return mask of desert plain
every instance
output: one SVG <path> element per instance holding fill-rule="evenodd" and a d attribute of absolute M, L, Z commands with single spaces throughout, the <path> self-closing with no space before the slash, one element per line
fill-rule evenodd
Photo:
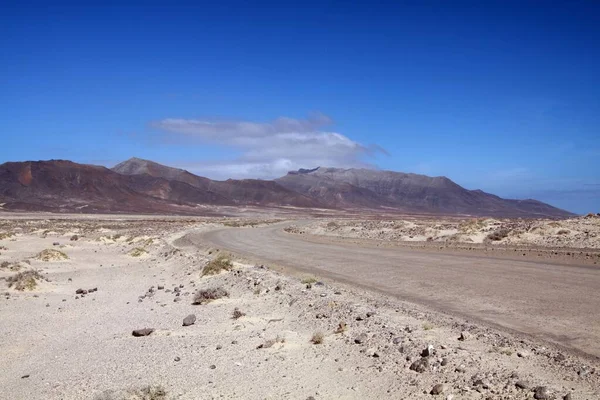
<path fill-rule="evenodd" d="M 357 216 L 248 213 L 232 217 L 185 217 L 128 215 L 65 215 L 34 213 L 1 213 L 0 218 L 0 336 L 2 399 L 410 399 L 600 399 L 600 216 L 594 214 L 563 220 L 545 220 L 395 216 L 367 218 Z"/>

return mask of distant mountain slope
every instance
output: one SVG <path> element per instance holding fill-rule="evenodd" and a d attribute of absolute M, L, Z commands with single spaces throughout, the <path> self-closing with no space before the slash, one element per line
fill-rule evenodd
<path fill-rule="evenodd" d="M 201 190 L 185 183 L 144 175 L 133 177 L 119 174 L 101 166 L 84 165 L 62 160 L 32 162 L 13 162 L 0 165 L 0 202 L 5 203 L 4 208 L 15 208 L 19 209 L 69 211 L 75 210 L 104 212 L 115 211 L 146 212 L 170 212 L 175 210 L 174 206 L 203 204 L 224 205 L 232 205 L 232 202 L 214 193 Z"/>
<path fill-rule="evenodd" d="M 134 158 L 117 165 L 112 170 L 101 166 L 79 164 L 64 160 L 13 162 L 0 164 L 0 208 L 6 209 L 91 212 L 196 213 L 207 212 L 202 206 L 227 206 L 246 205 L 275 207 L 288 206 L 311 208 L 366 209 L 388 212 L 458 214 L 482 216 L 539 217 L 568 217 L 574 214 L 535 200 L 509 200 L 477 190 L 467 190 L 447 178 L 395 172 L 358 169 L 318 168 L 293 172 L 273 181 L 255 179 L 216 181 L 195 175 L 185 170 L 168 167 L 151 161 Z"/>
<path fill-rule="evenodd" d="M 250 204 L 268 206 L 322 207 L 323 205 L 317 200 L 290 190 L 273 181 L 253 179 L 238 180 L 230 179 L 226 181 L 215 181 L 195 175 L 185 170 L 165 166 L 152 161 L 136 158 L 132 158 L 113 167 L 113 171 L 126 175 L 140 175 L 145 174 L 170 180 L 185 182 L 193 186 L 219 195 L 234 204 Z"/>
<path fill-rule="evenodd" d="M 523 217 L 568 217 L 574 214 L 535 200 L 509 200 L 478 190 L 467 190 L 445 177 L 429 177 L 424 175 L 364 169 L 317 168 L 312 170 L 301 170 L 288 173 L 286 176 L 276 179 L 282 186 L 336 207 L 366 207 L 371 208 L 392 207 L 404 212 L 414 212 Z"/>

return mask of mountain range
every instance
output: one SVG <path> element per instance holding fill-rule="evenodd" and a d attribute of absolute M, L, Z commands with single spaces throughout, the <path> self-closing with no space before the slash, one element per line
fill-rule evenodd
<path fill-rule="evenodd" d="M 572 216 L 572 213 L 535 200 L 509 200 L 478 190 L 467 190 L 445 177 L 432 177 L 416 174 L 364 169 L 320 168 L 295 170 L 276 180 L 253 179 L 217 181 L 195 175 L 185 170 L 169 167 L 147 160 L 132 158 L 109 169 L 101 166 L 80 164 L 64 160 L 9 162 L 0 165 L 0 208 L 7 210 L 104 213 L 108 212 L 149 213 L 206 214 L 211 206 L 287 207 L 364 210 L 387 212 L 510 217 L 545 217 L 560 218 Z"/>

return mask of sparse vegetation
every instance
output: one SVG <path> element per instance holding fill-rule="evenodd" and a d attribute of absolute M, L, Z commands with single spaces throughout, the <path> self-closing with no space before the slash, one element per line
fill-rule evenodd
<path fill-rule="evenodd" d="M 339 224 L 333 221 L 329 222 L 328 222 L 326 226 L 327 228 L 332 230 L 336 229 L 340 227 Z"/>
<path fill-rule="evenodd" d="M 509 236 L 510 230 L 508 229 L 503 228 L 498 230 L 487 235 L 487 239 L 491 241 L 499 241 Z"/>
<path fill-rule="evenodd" d="M 14 233 L 10 232 L 0 232 L 0 240 L 2 240 L 10 238 L 14 236 Z"/>
<path fill-rule="evenodd" d="M 434 328 L 433 324 L 432 324 L 428 322 L 427 322 L 422 325 L 423 330 L 427 330 L 425 331 L 432 330 Z"/>
<path fill-rule="evenodd" d="M 315 332 L 312 336 L 310 341 L 314 344 L 322 344 L 324 341 L 325 336 L 324 335 L 322 332 Z"/>
<path fill-rule="evenodd" d="M 236 307 L 233 312 L 232 314 L 232 318 L 237 320 L 238 319 L 246 315 L 245 313 L 241 311 Z"/>
<path fill-rule="evenodd" d="M 36 255 L 36 258 L 40 260 L 45 262 L 56 261 L 66 260 L 70 258 L 63 252 L 58 250 L 52 249 L 45 249 Z"/>
<path fill-rule="evenodd" d="M 334 332 L 334 333 L 339 334 L 344 333 L 347 329 L 347 324 L 344 322 L 340 322 L 338 325 L 338 326 Z"/>
<path fill-rule="evenodd" d="M 18 273 L 10 277 L 6 278 L 9 287 L 19 291 L 30 290 L 34 290 L 37 286 L 37 281 L 43 280 L 44 278 L 38 271 L 32 270 L 22 272 Z"/>
<path fill-rule="evenodd" d="M 133 257 L 140 257 L 144 255 L 148 254 L 148 252 L 146 249 L 138 247 L 135 248 L 129 252 L 129 255 Z"/>
<path fill-rule="evenodd" d="M 95 396 L 93 400 L 163 400 L 167 398 L 167 392 L 162 386 L 158 385 L 150 386 L 151 385 L 137 389 L 133 389 L 118 391 L 111 390 L 103 392 L 100 394 Z"/>
<path fill-rule="evenodd" d="M 317 282 L 317 279 L 314 277 L 306 277 L 301 280 L 301 282 L 304 284 L 312 284 Z"/>
<path fill-rule="evenodd" d="M 9 268 L 10 264 L 8 261 L 3 261 L 0 265 L 0 269 L 5 269 Z"/>
<path fill-rule="evenodd" d="M 226 255 L 221 254 L 212 260 L 203 268 L 202 272 L 202 276 L 212 275 L 216 275 L 224 271 L 229 271 L 233 268 L 233 264 Z"/>
<path fill-rule="evenodd" d="M 198 291 L 194 296 L 193 303 L 195 305 L 200 305 L 205 304 L 214 300 L 229 296 L 229 294 L 226 290 L 221 287 L 217 287 L 215 288 L 211 288 Z"/>

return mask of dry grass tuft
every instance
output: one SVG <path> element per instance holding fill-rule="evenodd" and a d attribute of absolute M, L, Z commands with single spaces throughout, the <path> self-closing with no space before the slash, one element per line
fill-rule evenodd
<path fill-rule="evenodd" d="M 310 342 L 314 344 L 322 344 L 324 341 L 325 337 L 323 333 L 321 332 L 315 332 L 312 336 Z"/>
<path fill-rule="evenodd" d="M 148 254 L 148 251 L 143 248 L 137 247 L 130 251 L 128 254 L 133 257 L 140 257 L 144 255 Z"/>
<path fill-rule="evenodd" d="M 37 282 L 45 279 L 38 271 L 32 270 L 26 270 L 28 271 L 21 272 L 7 278 L 5 279 L 8 283 L 9 288 L 15 287 L 13 288 L 19 291 L 30 290 L 34 290 L 37 286 Z"/>
<path fill-rule="evenodd" d="M 58 250 L 52 249 L 46 249 L 37 254 L 35 258 L 45 262 L 56 261 L 60 261 L 69 259 L 69 257 L 63 252 Z"/>
<path fill-rule="evenodd" d="M 422 328 L 427 331 L 430 330 L 432 330 L 434 328 L 433 324 L 432 324 L 428 322 L 427 322 L 423 324 Z"/>
<path fill-rule="evenodd" d="M 232 318 L 237 320 L 238 319 L 246 315 L 245 313 L 241 311 L 236 307 L 233 312 L 232 314 Z"/>
<path fill-rule="evenodd" d="M 198 291 L 194 296 L 193 302 L 192 304 L 196 305 L 200 305 L 208 303 L 214 300 L 229 296 L 229 294 L 226 290 L 221 287 L 217 287 L 215 288 L 211 288 Z"/>
<path fill-rule="evenodd" d="M 226 255 L 222 254 L 212 260 L 203 268 L 202 272 L 202 276 L 212 275 L 216 275 L 224 271 L 229 271 L 233 268 L 233 264 Z"/>
<path fill-rule="evenodd" d="M 317 282 L 317 279 L 315 277 L 309 276 L 311 277 L 306 277 L 301 280 L 301 283 L 306 284 L 312 284 Z"/>
<path fill-rule="evenodd" d="M 152 386 L 148 385 L 138 389 L 132 389 L 121 391 L 116 391 L 112 390 L 106 391 L 94 397 L 94 400 L 163 400 L 167 399 L 167 394 L 165 389 L 159 385 Z"/>
<path fill-rule="evenodd" d="M 344 322 L 340 322 L 338 326 L 334 332 L 334 333 L 339 334 L 344 333 L 347 329 L 347 324 Z"/>

